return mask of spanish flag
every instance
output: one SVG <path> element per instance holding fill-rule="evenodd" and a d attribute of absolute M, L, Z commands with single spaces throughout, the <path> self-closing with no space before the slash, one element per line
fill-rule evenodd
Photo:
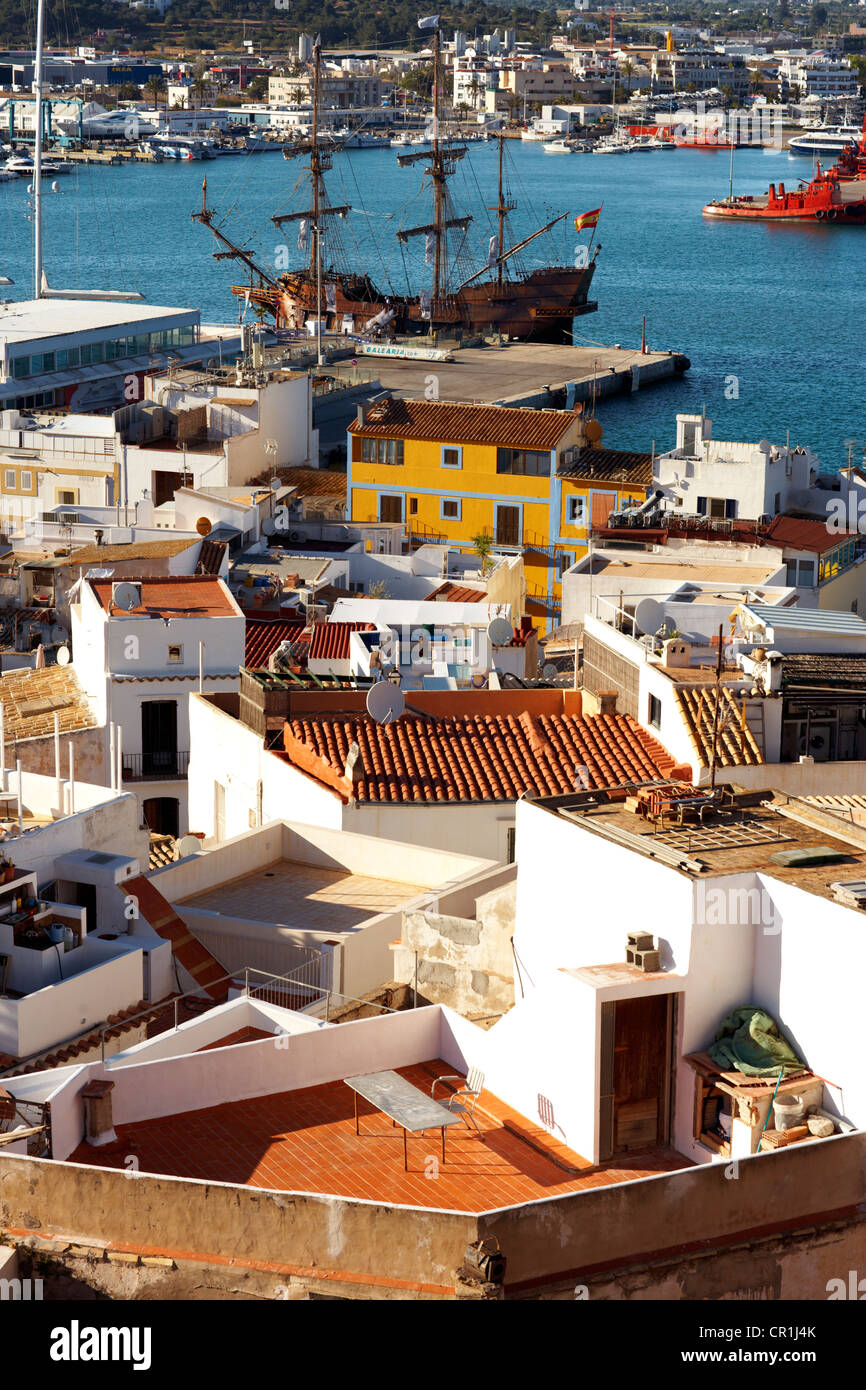
<path fill-rule="evenodd" d="M 587 228 L 596 228 L 602 208 L 599 208 L 594 210 L 586 212 L 575 219 L 575 228 L 579 232 Z"/>

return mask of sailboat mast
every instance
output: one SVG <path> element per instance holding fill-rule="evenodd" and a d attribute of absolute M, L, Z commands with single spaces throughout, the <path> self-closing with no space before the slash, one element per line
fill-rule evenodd
<path fill-rule="evenodd" d="M 33 187 L 34 191 L 34 259 L 35 299 L 41 298 L 43 271 L 42 224 L 42 190 L 41 186 L 42 154 L 43 39 L 44 31 L 44 0 L 38 0 L 35 63 L 33 90 L 35 114 Z"/>
<path fill-rule="evenodd" d="M 433 307 L 437 303 L 440 293 L 441 263 L 445 194 L 445 179 L 439 139 L 439 128 L 440 34 L 437 20 L 433 40 L 433 111 L 432 154 L 431 174 L 433 183 L 434 203 L 434 226 L 435 246 L 434 250 Z"/>

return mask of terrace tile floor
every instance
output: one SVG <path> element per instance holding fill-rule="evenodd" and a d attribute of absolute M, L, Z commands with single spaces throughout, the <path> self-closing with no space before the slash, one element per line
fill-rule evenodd
<path fill-rule="evenodd" d="M 188 906 L 237 917 L 338 932 L 351 929 L 374 916 L 394 911 L 402 904 L 426 891 L 426 887 L 288 861 L 277 861 L 242 877 L 187 898 L 179 906 Z"/>
<path fill-rule="evenodd" d="M 440 1131 L 408 1136 L 409 1172 L 403 1172 L 403 1132 L 359 1097 L 360 1136 L 354 1132 L 354 1096 L 341 1080 L 327 1084 L 117 1127 L 117 1144 L 96 1149 L 83 1142 L 70 1157 L 70 1162 L 121 1169 L 130 1153 L 138 1157 L 141 1171 L 285 1191 L 308 1191 L 386 1203 L 475 1212 L 637 1179 L 691 1166 L 689 1160 L 666 1146 L 651 1148 L 595 1166 L 485 1090 L 475 1110 L 485 1142 L 463 1125 L 450 1127 L 447 1135 L 445 1165 L 441 1165 Z M 437 1060 L 398 1069 L 399 1073 L 429 1095 L 431 1079 L 452 1069 Z"/>

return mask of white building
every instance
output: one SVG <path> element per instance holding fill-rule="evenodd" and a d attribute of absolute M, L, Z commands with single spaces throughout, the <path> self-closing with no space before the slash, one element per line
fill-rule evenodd
<path fill-rule="evenodd" d="M 819 459 L 807 446 L 772 445 L 769 441 L 753 444 L 715 440 L 712 436 L 712 421 L 703 416 L 677 415 L 677 442 L 674 449 L 656 457 L 654 467 L 654 487 L 660 490 L 669 507 L 716 519 L 767 518 L 814 501 L 814 490 L 818 477 Z"/>
<path fill-rule="evenodd" d="M 856 99 L 859 94 L 859 80 L 856 72 L 844 58 L 833 58 L 825 53 L 814 53 L 807 56 L 783 56 L 779 64 L 778 81 L 779 100 L 804 100 L 812 96 L 827 101 Z"/>
<path fill-rule="evenodd" d="M 73 657 L 79 679 L 108 735 L 109 769 L 120 760 L 123 787 L 137 793 L 143 821 L 150 829 L 176 835 L 186 829 L 186 779 L 190 744 L 188 702 L 190 693 L 199 688 L 217 692 L 236 691 L 244 649 L 244 617 L 223 581 L 211 576 L 173 576 L 127 584 L 121 589 L 110 579 L 84 579 L 77 602 L 70 605 Z"/>
<path fill-rule="evenodd" d="M 163 360 L 194 365 L 233 359 L 241 347 L 238 329 L 202 328 L 198 310 L 171 308 L 132 301 L 120 302 L 96 298 L 70 299 L 51 298 L 49 294 L 39 299 L 9 302 L 0 305 L 0 410 L 60 406 L 76 411 L 102 409 L 141 397 L 144 376 Z"/>

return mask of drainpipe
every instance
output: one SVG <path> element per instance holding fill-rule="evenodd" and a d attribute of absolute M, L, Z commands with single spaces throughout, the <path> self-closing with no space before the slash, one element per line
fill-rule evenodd
<path fill-rule="evenodd" d="M 23 785 L 21 760 L 17 759 L 16 763 L 17 781 L 17 808 L 18 830 L 19 836 L 23 831 L 23 798 L 22 793 Z"/>
<path fill-rule="evenodd" d="M 71 738 L 68 744 L 69 772 L 69 814 L 74 814 L 75 785 L 74 770 L 74 746 Z"/>
<path fill-rule="evenodd" d="M 116 724 L 116 770 L 115 777 L 116 789 L 118 793 L 122 793 L 123 789 L 122 746 L 122 725 Z"/>
<path fill-rule="evenodd" d="M 116 727 L 113 721 L 109 726 L 109 786 L 112 791 L 116 790 Z"/>
<path fill-rule="evenodd" d="M 3 702 L 0 700 L 0 791 L 6 792 L 6 771 L 5 748 L 5 714 Z"/>
<path fill-rule="evenodd" d="M 204 652 L 205 648 L 205 643 L 202 641 L 199 642 L 199 694 L 203 693 Z"/>

